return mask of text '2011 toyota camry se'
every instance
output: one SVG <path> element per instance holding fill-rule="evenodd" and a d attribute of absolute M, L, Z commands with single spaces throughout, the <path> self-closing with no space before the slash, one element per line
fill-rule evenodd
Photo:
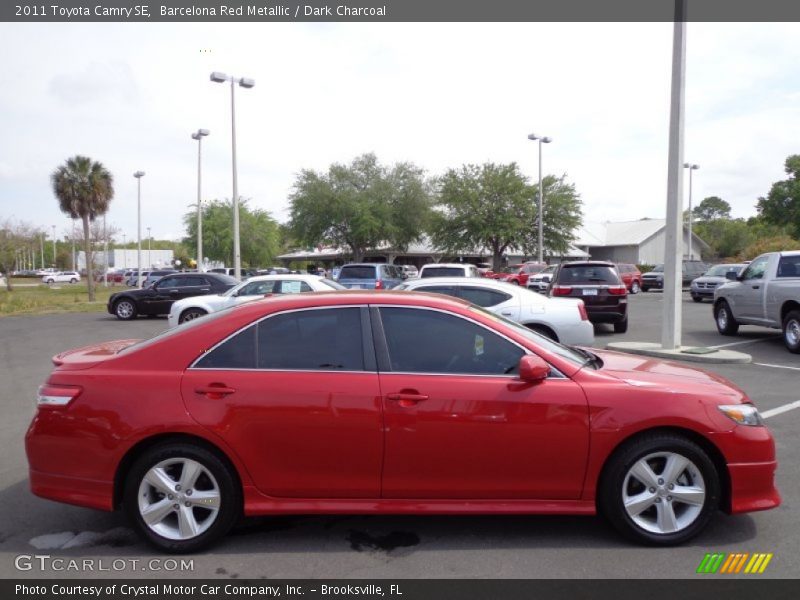
<path fill-rule="evenodd" d="M 479 513 L 604 515 L 622 533 L 639 542 L 664 545 L 684 542 L 700 532 L 719 509 L 732 514 L 777 507 L 775 442 L 743 391 L 721 377 L 688 366 L 612 352 L 566 347 L 464 301 L 436 295 L 386 292 L 321 292 L 260 300 L 205 317 L 145 341 L 124 340 L 71 350 L 54 357 L 55 369 L 39 390 L 37 411 L 26 437 L 32 491 L 41 497 L 104 510 L 124 507 L 138 532 L 165 552 L 194 552 L 223 536 L 242 515 L 333 513 L 475 514 Z"/>

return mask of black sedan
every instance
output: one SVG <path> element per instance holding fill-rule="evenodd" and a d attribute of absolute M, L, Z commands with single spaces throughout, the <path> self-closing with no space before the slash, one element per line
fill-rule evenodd
<path fill-rule="evenodd" d="M 130 320 L 140 315 L 159 315 L 168 314 L 174 301 L 193 296 L 223 293 L 239 283 L 235 278 L 226 275 L 213 273 L 177 273 L 163 277 L 147 288 L 122 291 L 111 295 L 108 302 L 107 309 L 109 313 L 115 315 L 122 320 Z"/>

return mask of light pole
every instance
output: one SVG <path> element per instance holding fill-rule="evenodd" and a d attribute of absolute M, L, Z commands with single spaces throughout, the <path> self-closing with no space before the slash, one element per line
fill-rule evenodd
<path fill-rule="evenodd" d="M 147 226 L 148 238 L 148 258 L 147 256 L 148 269 L 152 268 L 151 253 L 151 240 L 152 242 L 151 233 L 151 228 Z"/>
<path fill-rule="evenodd" d="M 236 148 L 235 119 L 235 84 L 237 83 L 244 88 L 250 88 L 254 87 L 255 83 L 253 79 L 245 78 L 236 78 L 220 72 L 212 72 L 210 76 L 211 81 L 219 83 L 230 82 L 231 86 L 231 114 L 232 136 L 232 169 L 233 191 L 233 233 L 234 255 L 234 276 L 237 280 L 241 280 L 241 264 L 240 247 L 239 224 L 239 205 L 237 179 Z"/>
<path fill-rule="evenodd" d="M 202 254 L 203 250 L 202 233 L 202 220 L 201 197 L 201 154 L 202 138 L 210 134 L 209 129 L 198 129 L 196 133 L 193 133 L 191 137 L 198 142 L 198 157 L 197 180 L 197 268 L 198 272 L 202 272 Z"/>
<path fill-rule="evenodd" d="M 692 171 L 699 169 L 699 165 L 686 162 L 683 165 L 684 169 L 689 169 L 689 185 L 688 208 L 689 206 L 688 215 L 688 260 L 692 260 L 692 226 L 693 222 L 692 205 Z"/>
<path fill-rule="evenodd" d="M 104 212 L 103 217 L 103 229 L 104 251 L 104 287 L 108 287 L 108 273 L 109 263 L 108 244 L 108 240 L 106 222 L 106 215 Z M 116 269 L 116 262 L 115 267 Z"/>
<path fill-rule="evenodd" d="M 534 133 L 528 134 L 528 139 L 534 141 L 538 141 L 539 158 L 538 191 L 538 262 L 543 262 L 543 200 L 542 177 L 542 143 L 550 143 L 553 138 L 545 136 L 539 136 Z"/>
<path fill-rule="evenodd" d="M 75 237 L 75 221 L 73 218 L 72 223 L 72 230 L 71 234 L 72 250 L 72 272 L 76 271 L 76 260 Z"/>
<path fill-rule="evenodd" d="M 41 259 L 42 269 L 44 272 L 45 266 L 45 259 L 44 254 L 45 238 L 46 234 L 42 231 L 40 238 L 41 236 Z"/>
<path fill-rule="evenodd" d="M 123 253 L 124 269 L 128 270 L 127 269 L 127 255 L 126 238 L 126 234 L 122 233 L 123 241 Z"/>
<path fill-rule="evenodd" d="M 53 235 L 53 266 L 55 269 L 56 265 L 56 234 L 55 229 L 56 231 L 56 226 L 54 225 L 50 227 L 52 227 Z"/>
<path fill-rule="evenodd" d="M 133 175 L 137 180 L 137 287 L 141 289 L 142 283 L 141 256 L 141 179 L 146 173 L 142 171 L 136 171 Z"/>

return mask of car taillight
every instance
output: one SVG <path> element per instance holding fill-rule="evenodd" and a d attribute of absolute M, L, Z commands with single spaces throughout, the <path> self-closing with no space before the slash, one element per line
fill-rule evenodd
<path fill-rule="evenodd" d="M 610 286 L 607 288 L 609 295 L 617 295 L 619 296 L 627 294 L 627 288 L 623 285 L 618 286 Z"/>
<path fill-rule="evenodd" d="M 37 400 L 37 407 L 65 407 L 73 400 L 79 396 L 82 390 L 79 386 L 66 386 L 45 384 L 38 387 Z"/>
<path fill-rule="evenodd" d="M 376 280 L 375 287 L 375 289 L 383 289 L 383 284 L 382 280 Z"/>
<path fill-rule="evenodd" d="M 579 312 L 581 319 L 581 320 L 585 321 L 588 320 L 588 314 L 586 310 L 585 305 L 581 300 L 578 305 Z"/>
<path fill-rule="evenodd" d="M 572 291 L 572 286 L 554 286 L 552 289 L 553 295 L 558 296 L 564 296 L 569 295 Z"/>

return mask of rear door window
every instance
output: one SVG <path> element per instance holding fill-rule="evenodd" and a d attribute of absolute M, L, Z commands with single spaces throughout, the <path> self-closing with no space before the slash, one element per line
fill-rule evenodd
<path fill-rule="evenodd" d="M 458 295 L 462 298 L 472 303 L 482 307 L 492 307 L 500 304 L 510 299 L 512 295 L 494 290 L 475 287 L 458 287 Z"/>

